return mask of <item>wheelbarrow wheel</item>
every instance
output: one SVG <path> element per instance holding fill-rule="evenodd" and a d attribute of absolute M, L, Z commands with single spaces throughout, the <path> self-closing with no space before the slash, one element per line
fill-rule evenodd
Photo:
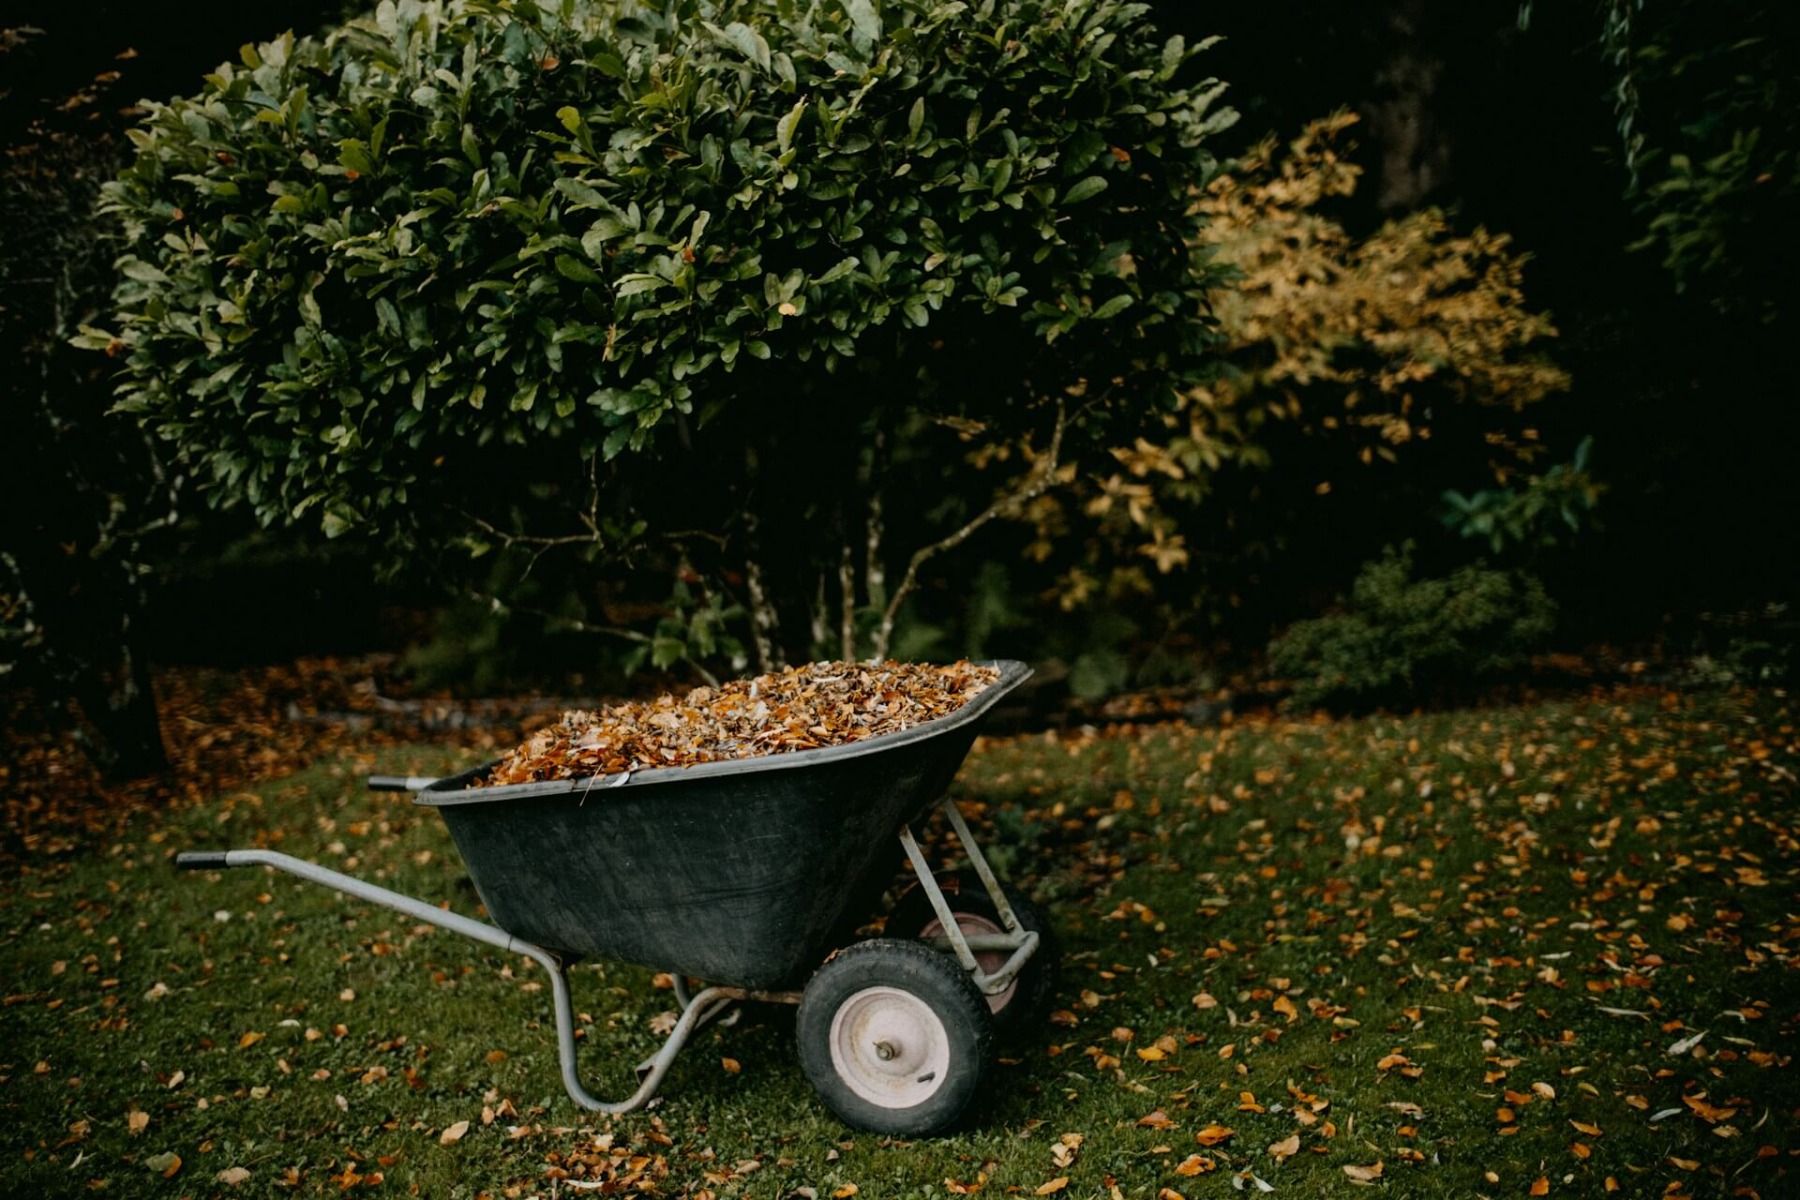
<path fill-rule="evenodd" d="M 803 1069 L 824 1103 L 848 1125 L 878 1133 L 902 1136 L 927 1135 L 947 1128 L 961 1116 L 978 1088 L 989 1057 L 991 1037 L 989 1012 L 982 996 L 955 961 L 917 942 L 878 938 L 849 946 L 821 965 L 807 984 L 796 1015 L 798 1051 Z"/>
<path fill-rule="evenodd" d="M 1052 927 L 1041 911 L 1013 886 L 1002 884 L 1004 893 L 1023 929 L 1039 934 L 1039 947 L 1011 984 L 1000 992 L 985 996 L 997 1033 L 1004 1037 L 1025 1027 L 1047 1010 L 1056 979 L 1059 950 Z M 980 879 L 972 870 L 938 874 L 937 881 L 963 934 L 1004 933 L 1004 923 Z M 941 936 L 943 928 L 925 890 L 916 885 L 898 900 L 883 930 L 887 937 L 912 940 Z M 1004 952 L 980 952 L 974 957 L 984 970 L 993 971 L 1006 962 Z"/>

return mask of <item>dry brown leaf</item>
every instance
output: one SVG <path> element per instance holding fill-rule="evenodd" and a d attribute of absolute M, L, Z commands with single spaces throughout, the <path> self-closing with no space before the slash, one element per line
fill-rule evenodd
<path fill-rule="evenodd" d="M 1372 1183 L 1381 1178 L 1385 1167 L 1380 1160 L 1370 1165 L 1365 1166 L 1352 1164 L 1346 1164 L 1342 1166 L 1342 1171 L 1352 1182 L 1366 1184 Z"/>
<path fill-rule="evenodd" d="M 215 1177 L 217 1181 L 231 1187 L 236 1187 L 247 1181 L 251 1176 L 251 1171 L 241 1166 L 232 1166 L 219 1171 Z"/>
<path fill-rule="evenodd" d="M 134 1108 L 128 1111 L 126 1120 L 128 1132 L 134 1136 L 142 1133 L 150 1123 L 150 1115 L 146 1112 Z"/>
<path fill-rule="evenodd" d="M 1070 1180 L 1065 1176 L 1060 1176 L 1041 1185 L 1034 1190 L 1034 1195 L 1039 1196 L 1051 1195 L 1063 1191 L 1067 1186 Z"/>
<path fill-rule="evenodd" d="M 1298 1153 L 1301 1145 L 1300 1137 L 1297 1133 L 1272 1144 L 1267 1148 L 1269 1155 L 1278 1161 L 1284 1161 Z"/>
<path fill-rule="evenodd" d="M 460 1120 L 445 1128 L 439 1136 L 439 1145 L 451 1145 L 462 1139 L 469 1132 L 470 1124 L 469 1120 Z"/>

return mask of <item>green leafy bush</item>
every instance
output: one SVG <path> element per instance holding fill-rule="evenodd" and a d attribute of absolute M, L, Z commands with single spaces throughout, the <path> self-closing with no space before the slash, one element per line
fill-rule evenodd
<path fill-rule="evenodd" d="M 1295 702 L 1304 705 L 1329 704 L 1350 707 L 1405 701 L 1468 689 L 1517 669 L 1552 630 L 1556 609 L 1534 576 L 1467 564 L 1443 578 L 1415 578 L 1410 544 L 1364 565 L 1341 612 L 1295 623 L 1269 646 L 1270 669 L 1276 676 L 1293 681 Z"/>
<path fill-rule="evenodd" d="M 210 75 L 200 96 L 157 106 L 137 137 L 139 157 L 110 193 L 131 242 L 117 299 L 127 366 L 121 406 L 174 444 L 218 502 L 248 504 L 265 523 L 316 519 L 328 533 L 366 532 L 437 558 L 445 547 L 577 556 L 577 577 L 620 555 L 668 576 L 708 572 L 721 589 L 766 577 L 775 609 L 810 605 L 818 579 L 841 586 L 844 611 L 886 608 L 885 567 L 910 561 L 876 536 L 883 528 L 929 546 L 989 502 L 993 478 L 955 469 L 976 443 L 1025 466 L 1032 495 L 1101 428 L 1144 420 L 1197 378 L 1211 341 L 1204 298 L 1217 273 L 1198 252 L 1192 194 L 1215 168 L 1203 142 L 1230 114 L 1210 108 L 1222 86 L 1189 78 L 1194 47 L 1155 35 L 1141 5 L 1109 0 L 562 0 L 404 0 L 318 40 L 283 38 Z M 804 543 L 815 560 L 762 574 L 749 568 L 761 539 Z M 707 547 L 657 540 L 704 529 Z"/>

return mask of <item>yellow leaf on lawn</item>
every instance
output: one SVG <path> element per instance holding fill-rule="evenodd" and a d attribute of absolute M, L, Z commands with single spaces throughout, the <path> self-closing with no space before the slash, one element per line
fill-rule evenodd
<path fill-rule="evenodd" d="M 1342 1170 L 1352 1182 L 1368 1184 L 1372 1183 L 1381 1178 L 1383 1174 L 1383 1162 L 1377 1161 L 1376 1163 L 1366 1166 L 1351 1164 L 1343 1165 Z"/>
<path fill-rule="evenodd" d="M 1046 1196 L 1060 1192 L 1067 1186 L 1069 1181 L 1066 1176 L 1060 1176 L 1041 1185 L 1033 1193 L 1038 1196 Z"/>
<path fill-rule="evenodd" d="M 1298 1153 L 1301 1143 L 1300 1137 L 1297 1133 L 1291 1135 L 1287 1138 L 1271 1144 L 1268 1148 L 1268 1153 L 1278 1161 L 1284 1161 Z"/>
<path fill-rule="evenodd" d="M 1135 1052 L 1140 1059 L 1147 1062 L 1153 1062 L 1162 1061 L 1166 1056 L 1163 1050 L 1156 1046 L 1139 1047 Z"/>
<path fill-rule="evenodd" d="M 1196 1154 L 1191 1154 L 1174 1168 L 1178 1176 L 1191 1177 L 1203 1174 L 1214 1170 L 1216 1165 L 1212 1159 Z"/>
<path fill-rule="evenodd" d="M 462 1139 L 470 1129 L 470 1122 L 466 1120 L 460 1120 L 445 1128 L 440 1135 L 439 1139 L 440 1145 L 450 1145 Z"/>
<path fill-rule="evenodd" d="M 1529 1194 L 1534 1197 L 1540 1197 L 1548 1195 L 1550 1188 L 1549 1180 L 1545 1176 L 1540 1176 L 1530 1185 Z"/>
<path fill-rule="evenodd" d="M 741 1071 L 741 1063 L 736 1059 L 729 1057 L 722 1057 L 721 1064 L 723 1068 L 727 1073 L 736 1074 Z"/>
<path fill-rule="evenodd" d="M 130 1134 L 135 1135 L 142 1133 L 150 1122 L 149 1114 L 135 1108 L 127 1112 L 127 1126 Z"/>
<path fill-rule="evenodd" d="M 1203 1146 L 1212 1147 L 1223 1143 L 1234 1136 L 1235 1130 L 1216 1124 L 1207 1125 L 1196 1133 L 1196 1141 Z"/>
<path fill-rule="evenodd" d="M 238 1042 L 239 1048 L 247 1048 L 254 1045 L 264 1039 L 265 1035 L 262 1032 L 253 1031 L 242 1034 Z"/>
<path fill-rule="evenodd" d="M 1682 1100 L 1696 1115 L 1709 1123 L 1717 1123 L 1736 1115 L 1737 1109 L 1732 1107 L 1722 1107 L 1711 1105 L 1703 1097 L 1692 1095 L 1683 1095 Z"/>
<path fill-rule="evenodd" d="M 835 1190 L 832 1194 L 834 1200 L 845 1200 L 858 1194 L 859 1186 L 853 1183 L 846 1183 Z"/>
<path fill-rule="evenodd" d="M 1158 1109 L 1140 1118 L 1136 1123 L 1138 1127 L 1162 1130 L 1173 1128 L 1175 1124 L 1162 1109 Z"/>

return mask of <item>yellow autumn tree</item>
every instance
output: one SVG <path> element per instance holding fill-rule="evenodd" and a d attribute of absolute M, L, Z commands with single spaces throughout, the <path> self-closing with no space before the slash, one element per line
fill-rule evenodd
<path fill-rule="evenodd" d="M 1187 526 L 1203 517 L 1200 503 L 1222 469 L 1272 467 L 1264 441 L 1274 425 L 1341 444 L 1345 464 L 1391 462 L 1432 437 L 1432 414 L 1447 405 L 1480 407 L 1493 413 L 1481 428 L 1499 479 L 1531 460 L 1535 434 L 1518 414 L 1567 387 L 1567 377 L 1542 351 L 1556 331 L 1547 317 L 1528 308 L 1522 288 L 1524 258 L 1505 235 L 1481 229 L 1458 234 L 1440 209 L 1425 209 L 1388 222 L 1362 238 L 1328 213 L 1331 202 L 1354 194 L 1360 174 L 1343 136 L 1357 117 L 1342 113 L 1313 122 L 1284 147 L 1265 141 L 1212 183 L 1197 203 L 1207 216 L 1205 242 L 1236 278 L 1213 302 L 1226 360 L 1217 379 L 1186 394 L 1179 408 L 1165 417 L 1163 435 L 1112 449 L 1113 468 L 1082 476 L 1065 467 L 1066 487 L 1044 493 L 1024 513 L 1038 531 L 1030 551 L 1043 562 L 1085 534 L 1089 553 L 1064 573 L 1059 594 L 1064 607 L 1077 607 L 1101 590 L 1114 594 L 1149 589 L 1153 577 L 1188 565 Z"/>

